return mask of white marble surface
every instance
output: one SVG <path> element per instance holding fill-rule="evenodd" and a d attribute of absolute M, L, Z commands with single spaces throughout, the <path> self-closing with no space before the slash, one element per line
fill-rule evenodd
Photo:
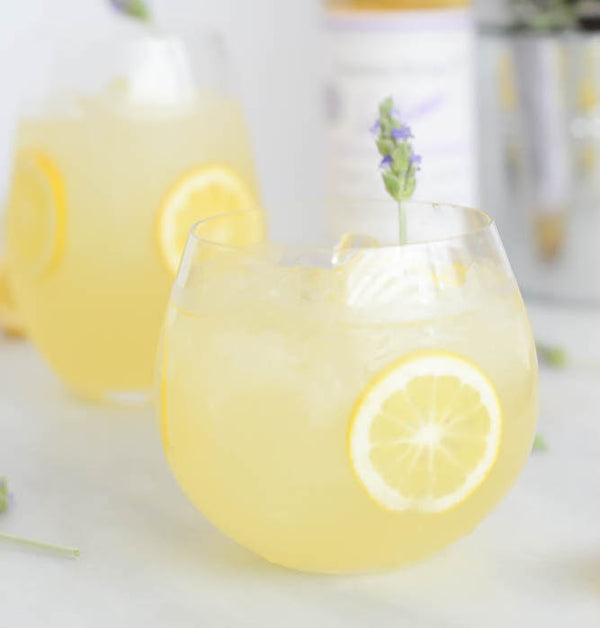
<path fill-rule="evenodd" d="M 0 472 L 8 477 L 16 498 L 12 509 L 0 517 L 0 530 L 80 546 L 82 558 L 69 560 L 0 545 L 0 626 L 9 628 L 139 626 L 168 628 L 207 627 L 416 628 L 597 627 L 600 623 L 600 333 L 600 313 L 557 311 L 539 307 L 531 309 L 538 337 L 571 347 L 576 365 L 562 372 L 543 371 L 540 427 L 551 451 L 533 456 L 520 482 L 501 507 L 470 536 L 427 562 L 394 573 L 359 577 L 319 577 L 292 573 L 266 564 L 222 537 L 197 514 L 179 490 L 164 463 L 152 412 L 111 410 L 83 405 L 67 396 L 27 344 L 0 340 Z"/>

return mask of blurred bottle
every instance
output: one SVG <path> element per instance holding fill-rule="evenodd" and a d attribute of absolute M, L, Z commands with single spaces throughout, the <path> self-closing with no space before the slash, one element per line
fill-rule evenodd
<path fill-rule="evenodd" d="M 513 23 L 501 28 L 484 29 L 482 44 L 483 56 L 479 75 L 485 83 L 481 92 L 484 97 L 491 92 L 491 102 L 484 101 L 480 107 L 483 117 L 482 138 L 484 204 L 491 204 L 511 245 L 526 239 L 528 249 L 540 262 L 551 263 L 561 258 L 565 245 L 567 216 L 571 208 L 572 196 L 571 147 L 568 128 L 567 69 L 567 51 L 565 39 L 557 28 L 541 28 L 519 22 L 521 12 L 530 19 L 526 2 L 514 3 Z M 489 151 L 500 154 L 495 169 L 489 167 Z M 488 178 L 493 171 L 494 181 Z"/>
<path fill-rule="evenodd" d="M 574 148 L 574 157 L 576 197 L 582 204 L 589 205 L 597 203 L 600 198 L 600 58 L 600 2 L 584 2 L 577 3 L 577 24 L 579 32 L 572 37 L 569 52 L 571 75 L 569 94 L 569 104 L 572 117 L 571 126 Z"/>
<path fill-rule="evenodd" d="M 325 0 L 327 12 L 326 29 L 329 48 L 327 95 L 329 170 L 329 198 L 334 201 L 378 197 L 384 194 L 377 168 L 377 153 L 368 130 L 376 117 L 378 104 L 385 97 L 393 95 L 404 118 L 413 128 L 419 153 L 423 156 L 424 164 L 416 193 L 418 198 L 470 204 L 476 201 L 476 159 L 474 91 L 474 30 L 471 0 Z"/>
<path fill-rule="evenodd" d="M 571 208 L 572 194 L 571 147 L 569 143 L 567 102 L 566 93 L 566 51 L 564 42 L 554 34 L 533 34 L 515 38 L 512 45 L 517 90 L 522 107 L 521 131 L 523 136 L 529 186 L 527 190 L 529 204 L 533 220 L 533 233 L 539 257 L 546 262 L 553 262 L 563 254 L 566 236 L 566 218 Z"/>

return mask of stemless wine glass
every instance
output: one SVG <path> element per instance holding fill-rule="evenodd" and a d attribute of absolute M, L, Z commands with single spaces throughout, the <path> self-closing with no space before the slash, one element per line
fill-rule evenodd
<path fill-rule="evenodd" d="M 408 244 L 399 246 L 367 233 L 343 236 L 334 248 L 304 248 L 266 243 L 243 247 L 229 246 L 218 237 L 239 217 L 224 214 L 199 223 L 191 233 L 172 294 L 164 329 L 159 375 L 162 436 L 168 461 L 180 485 L 199 510 L 225 534 L 272 562 L 296 569 L 321 572 L 347 572 L 387 568 L 425 557 L 470 532 L 494 508 L 516 480 L 530 453 L 537 414 L 537 362 L 528 316 L 493 222 L 484 212 L 446 205 L 407 203 Z M 362 209 L 394 215 L 394 203 L 380 202 Z"/>
<path fill-rule="evenodd" d="M 84 50 L 65 46 L 56 62 L 50 65 L 47 84 L 20 122 L 7 220 L 7 250 L 12 287 L 29 335 L 54 370 L 74 390 L 90 398 L 131 401 L 151 391 L 156 346 L 165 305 L 190 226 L 215 211 L 236 211 L 256 206 L 257 191 L 249 141 L 241 109 L 227 86 L 227 62 L 218 35 L 197 33 L 190 45 L 182 38 L 154 31 L 147 27 Z M 258 215 L 255 222 L 238 222 L 228 237 L 239 243 L 261 226 Z"/>

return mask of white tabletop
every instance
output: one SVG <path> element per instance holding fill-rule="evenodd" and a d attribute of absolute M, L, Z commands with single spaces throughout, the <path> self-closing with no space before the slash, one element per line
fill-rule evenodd
<path fill-rule="evenodd" d="M 575 363 L 571 369 L 541 372 L 541 427 L 550 451 L 533 455 L 518 485 L 501 506 L 472 535 L 424 563 L 386 575 L 340 577 L 303 575 L 270 566 L 221 536 L 189 504 L 170 475 L 162 455 L 155 421 L 150 410 L 125 411 L 86 405 L 68 396 L 27 343 L 0 341 L 0 474 L 6 475 L 15 496 L 11 509 L 0 516 L 0 530 L 78 546 L 82 552 L 80 559 L 65 559 L 0 544 L 0 626 L 10 628 L 183 627 L 388 628 L 455 628 L 558 627 L 597 628 L 600 624 L 600 357 L 600 312 L 560 312 L 539 307 L 531 309 L 538 338 L 570 347 Z"/>

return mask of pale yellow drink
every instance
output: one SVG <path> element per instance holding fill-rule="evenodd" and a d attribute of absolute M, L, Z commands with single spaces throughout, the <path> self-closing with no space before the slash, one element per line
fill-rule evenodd
<path fill-rule="evenodd" d="M 205 215 L 236 208 L 256 197 L 254 170 L 245 123 L 238 103 L 233 98 L 203 91 L 185 105 L 136 106 L 123 101 L 125 86 L 116 85 L 107 94 L 72 100 L 67 110 L 21 121 L 18 133 L 12 191 L 7 223 L 8 257 L 15 297 L 32 340 L 56 371 L 73 389 L 93 398 L 150 389 L 158 334 L 180 250 L 190 226 Z M 228 186 L 205 186 L 207 170 L 227 175 L 241 191 L 235 199 L 227 198 Z M 164 216 L 178 234 L 165 235 Z M 186 200 L 172 199 L 187 185 Z"/>
<path fill-rule="evenodd" d="M 233 539 L 271 561 L 302 570 L 334 572 L 387 568 L 429 555 L 469 532 L 493 509 L 514 483 L 531 450 L 537 410 L 537 363 L 528 319 L 514 280 L 502 277 L 503 269 L 493 265 L 415 267 L 406 281 L 390 276 L 378 287 L 378 279 L 389 265 L 384 258 L 365 258 L 353 268 L 354 260 L 336 269 L 279 266 L 237 254 L 199 262 L 202 274 L 192 266 L 190 284 L 184 278 L 174 291 L 165 326 L 160 383 L 163 439 L 168 461 L 185 492 L 209 520 Z M 493 461 L 477 488 L 448 508 L 442 506 L 434 512 L 416 508 L 392 510 L 381 505 L 360 482 L 349 445 L 357 408 L 379 374 L 405 358 L 429 354 L 458 356 L 486 376 L 497 395 L 503 416 Z M 422 300 L 415 300 L 415 286 L 420 288 Z"/>

